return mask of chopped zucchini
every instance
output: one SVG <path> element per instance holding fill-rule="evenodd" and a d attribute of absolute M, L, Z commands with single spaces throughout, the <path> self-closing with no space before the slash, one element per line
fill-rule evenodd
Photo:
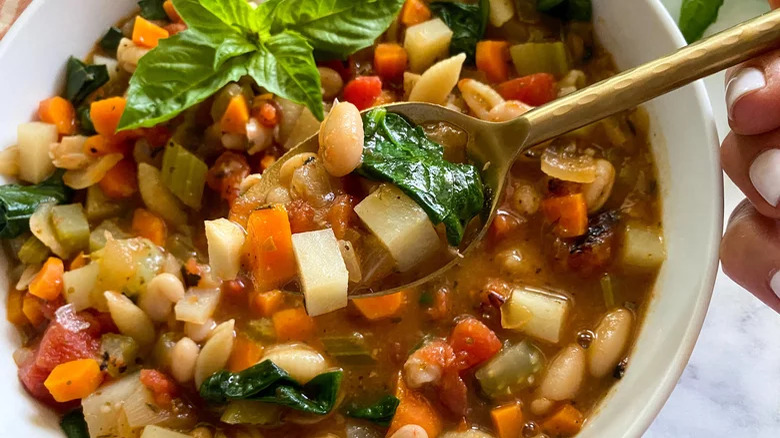
<path fill-rule="evenodd" d="M 483 392 L 493 399 L 507 399 L 518 395 L 521 390 L 534 384 L 536 379 L 544 364 L 544 357 L 537 347 L 527 341 L 523 341 L 517 344 L 506 346 L 474 374 L 477 379 Z"/>
<path fill-rule="evenodd" d="M 530 336 L 554 343 L 559 342 L 560 336 L 570 308 L 569 300 L 564 297 L 551 293 L 526 287 L 515 287 L 509 299 L 501 307 L 501 323 L 503 328 L 507 329 L 518 330 Z"/>
<path fill-rule="evenodd" d="M 89 224 L 85 215 L 81 204 L 70 204 L 66 205 L 60 205 L 52 207 L 52 214 L 51 219 L 57 239 L 63 247 L 67 253 L 72 254 L 82 250 L 86 250 L 89 246 L 90 231 Z"/>
<path fill-rule="evenodd" d="M 421 73 L 434 64 L 437 60 L 446 58 L 449 53 L 450 44 L 453 36 L 453 32 L 439 17 L 431 20 L 411 26 L 407 28 L 404 40 L 404 47 L 408 54 L 410 70 L 414 73 Z"/>
<path fill-rule="evenodd" d="M 562 77 L 569 72 L 568 57 L 565 46 L 563 42 L 544 42 L 540 43 L 524 43 L 512 46 L 510 52 L 513 62 L 517 71 L 520 76 L 524 76 L 536 73 L 550 73 L 558 78 Z"/>
<path fill-rule="evenodd" d="M 35 184 L 39 183 L 46 179 L 56 169 L 49 154 L 50 145 L 57 142 L 59 137 L 58 130 L 55 125 L 41 122 L 30 122 L 21 124 L 17 127 L 17 141 L 19 153 L 18 159 L 19 167 L 19 178 L 25 181 Z"/>
<path fill-rule="evenodd" d="M 89 248 L 90 252 L 98 251 L 104 247 L 105 247 L 107 239 L 106 236 L 106 232 L 110 233 L 114 239 L 123 239 L 131 237 L 130 235 L 122 230 L 115 219 L 109 219 L 104 221 L 99 225 L 90 233 L 89 244 Z"/>
<path fill-rule="evenodd" d="M 337 240 L 332 229 L 325 229 L 292 235 L 292 245 L 298 266 L 298 270 L 304 294 L 307 313 L 311 316 L 315 316 L 330 312 L 347 306 L 348 284 L 349 275 L 340 251 Z"/>
<path fill-rule="evenodd" d="M 95 184 L 88 188 L 86 197 L 85 208 L 88 221 L 100 221 L 112 217 L 119 216 L 122 211 L 126 208 L 125 204 L 116 202 L 107 197 L 103 192 L 99 185 Z"/>
<path fill-rule="evenodd" d="M 144 202 L 148 209 L 164 218 L 167 221 L 175 225 L 182 225 L 187 223 L 187 215 L 184 210 L 183 206 L 179 200 L 167 187 L 162 180 L 160 171 L 156 168 L 146 163 L 139 163 L 138 168 L 138 175 L 139 191 Z"/>
<path fill-rule="evenodd" d="M 146 239 L 136 238 L 117 240 L 112 238 L 107 240 L 105 247 L 101 250 L 97 261 L 100 267 L 100 272 L 98 276 L 98 288 L 104 291 L 118 291 L 130 297 L 134 297 L 139 294 L 160 270 L 164 260 L 163 254 L 156 245 Z"/>
<path fill-rule="evenodd" d="M 627 267 L 643 270 L 653 270 L 660 266 L 666 258 L 666 254 L 662 235 L 659 229 L 634 222 L 626 224 L 623 234 L 623 239 L 619 259 L 622 264 Z"/>
<path fill-rule="evenodd" d="M 272 320 L 269 318 L 261 318 L 259 319 L 250 320 L 246 328 L 247 334 L 253 339 L 259 342 L 266 343 L 272 343 L 276 341 L 276 336 L 274 326 Z"/>
<path fill-rule="evenodd" d="M 242 248 L 243 248 L 245 237 L 245 232 L 239 225 L 224 218 L 210 221 L 205 221 L 205 233 L 207 238 L 209 258 L 209 262 L 214 275 L 223 280 L 231 280 L 236 278 L 240 269 Z"/>
<path fill-rule="evenodd" d="M 80 311 L 95 306 L 96 287 L 99 270 L 99 265 L 96 263 L 91 263 L 83 267 L 65 272 L 63 276 L 63 285 L 64 295 L 67 302 L 73 305 L 76 311 Z"/>
<path fill-rule="evenodd" d="M 18 250 L 17 256 L 20 261 L 26 264 L 39 264 L 44 262 L 48 257 L 51 252 L 46 245 L 33 235 L 27 238 Z"/>
<path fill-rule="evenodd" d="M 117 378 L 126 373 L 133 370 L 136 366 L 136 358 L 138 357 L 139 347 L 135 340 L 131 337 L 112 333 L 106 333 L 101 338 L 101 355 L 102 363 L 101 368 L 105 370 L 112 378 Z"/>
<path fill-rule="evenodd" d="M 374 363 L 375 359 L 371 355 L 368 343 L 362 334 L 357 332 L 352 334 L 344 336 L 331 336 L 322 338 L 321 340 L 325 348 L 326 353 L 341 363 L 352 365 L 366 365 Z"/>
<path fill-rule="evenodd" d="M 224 423 L 233 425 L 238 424 L 245 424 L 269 427 L 281 424 L 281 420 L 282 408 L 277 405 L 249 400 L 236 400 L 230 402 L 226 407 L 220 419 Z"/>
<path fill-rule="evenodd" d="M 168 189 L 180 200 L 186 205 L 195 209 L 200 209 L 202 196 L 205 184 L 208 167 L 202 160 L 179 144 L 173 143 L 165 148 L 161 173 L 162 180 Z"/>

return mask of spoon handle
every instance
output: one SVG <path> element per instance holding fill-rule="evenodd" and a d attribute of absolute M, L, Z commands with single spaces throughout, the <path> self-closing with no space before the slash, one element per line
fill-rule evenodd
<path fill-rule="evenodd" d="M 780 46 L 780 10 L 776 10 L 685 47 L 672 54 L 627 71 L 544 105 L 526 114 L 522 123 L 530 123 L 530 132 L 525 144 L 530 147 L 617 113 L 631 108 L 702 78 L 742 62 Z"/>

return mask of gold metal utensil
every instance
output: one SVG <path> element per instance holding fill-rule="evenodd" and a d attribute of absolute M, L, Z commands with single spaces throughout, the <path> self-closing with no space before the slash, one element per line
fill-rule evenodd
<path fill-rule="evenodd" d="M 496 213 L 510 168 L 518 155 L 533 146 L 643 103 L 780 46 L 780 9 L 766 14 L 683 48 L 672 54 L 627 71 L 537 108 L 514 120 L 500 123 L 486 122 L 440 106 L 426 103 L 399 103 L 386 106 L 388 111 L 400 114 L 417 124 L 442 120 L 456 126 L 468 133 L 467 152 L 470 160 L 483 166 L 482 177 L 484 184 L 493 194 L 489 217 L 482 225 L 482 229 L 462 246 L 464 254 L 474 247 L 473 243 L 482 238 Z M 280 166 L 290 157 L 303 152 L 316 152 L 318 148 L 318 136 L 314 135 L 279 158 L 263 175 L 262 180 L 243 195 L 262 204 L 268 191 L 278 185 Z M 457 258 L 428 275 L 401 287 L 380 291 L 366 291 L 366 294 L 379 295 L 422 284 L 440 275 L 458 262 Z M 349 296 L 353 297 L 365 294 L 359 291 Z"/>

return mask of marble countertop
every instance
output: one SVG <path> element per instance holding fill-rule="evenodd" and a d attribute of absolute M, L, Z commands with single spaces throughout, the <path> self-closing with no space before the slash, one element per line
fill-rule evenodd
<path fill-rule="evenodd" d="M 780 438 L 780 316 L 752 296 L 721 273 L 717 279 L 711 304 L 700 336 L 690 361 L 671 397 L 646 434 L 646 438 L 716 438 L 725 437 Z M 709 32 L 720 30 L 757 15 L 768 9 L 767 0 L 725 0 L 719 20 Z M 722 73 L 704 80 L 710 96 L 720 138 L 723 139 L 729 131 L 724 101 L 724 77 Z M 725 218 L 745 196 L 726 178 L 725 187 Z M 661 0 L 676 19 L 682 0 Z"/>

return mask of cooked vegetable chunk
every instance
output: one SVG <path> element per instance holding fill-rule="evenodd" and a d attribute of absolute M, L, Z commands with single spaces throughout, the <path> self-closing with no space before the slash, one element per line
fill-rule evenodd
<path fill-rule="evenodd" d="M 19 148 L 19 178 L 25 181 L 35 184 L 39 183 L 45 180 L 48 176 L 54 172 L 55 168 L 49 155 L 49 148 L 52 143 L 56 143 L 58 139 L 57 125 L 40 122 L 31 122 L 19 125 L 17 129 L 17 140 Z"/>
<path fill-rule="evenodd" d="M 347 303 L 348 281 L 349 274 L 342 258 L 337 240 L 331 228 L 292 235 L 292 245 L 296 260 L 305 298 L 306 309 L 309 315 L 316 316 L 346 307 Z"/>
<path fill-rule="evenodd" d="M 208 242 L 208 248 L 210 264 L 214 274 L 218 277 L 225 280 L 234 279 L 238 274 L 240 267 L 240 260 L 242 248 L 245 240 L 245 233 L 238 225 L 226 219 L 223 218 L 205 222 L 205 231 Z"/>
<path fill-rule="evenodd" d="M 531 336 L 554 343 L 558 343 L 569 310 L 570 304 L 569 300 L 557 295 L 530 288 L 518 287 L 513 290 L 511 296 L 501 307 L 501 323 L 504 328 L 518 330 Z"/>
<path fill-rule="evenodd" d="M 408 54 L 410 71 L 417 73 L 421 73 L 434 64 L 435 60 L 445 58 L 449 52 L 449 48 L 453 35 L 452 30 L 441 19 L 438 18 L 411 26 L 406 31 L 406 35 L 404 41 L 404 47 Z"/>

